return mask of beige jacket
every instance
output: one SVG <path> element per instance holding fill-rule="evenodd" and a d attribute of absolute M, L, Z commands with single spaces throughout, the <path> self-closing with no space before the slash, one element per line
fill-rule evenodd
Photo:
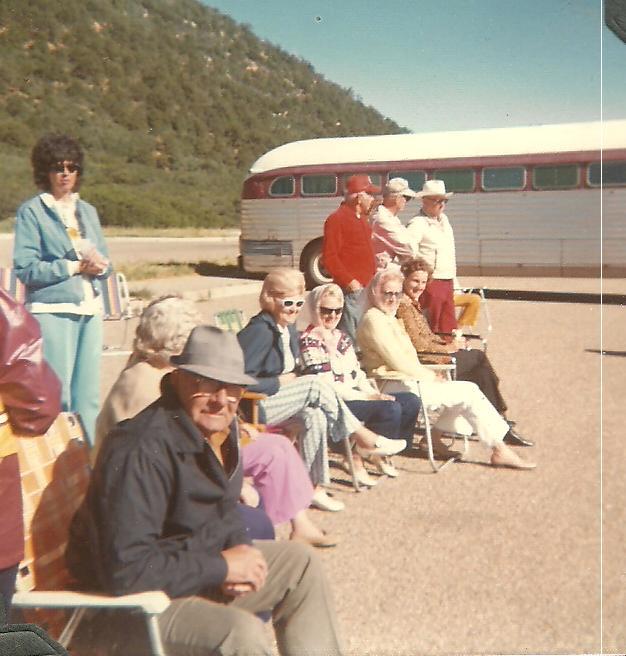
<path fill-rule="evenodd" d="M 433 381 L 437 378 L 435 373 L 420 363 L 414 348 L 408 335 L 399 321 L 393 316 L 388 315 L 376 307 L 372 307 L 364 315 L 357 328 L 357 341 L 362 353 L 362 365 L 368 374 L 377 378 L 383 378 L 408 379 L 422 381 Z"/>
<path fill-rule="evenodd" d="M 111 389 L 102 407 L 97 419 L 95 443 L 90 455 L 92 462 L 95 462 L 96 455 L 106 436 L 113 427 L 122 420 L 133 417 L 157 399 L 161 395 L 160 387 L 161 379 L 171 369 L 165 368 L 157 368 L 144 361 L 133 364 L 123 370 Z"/>

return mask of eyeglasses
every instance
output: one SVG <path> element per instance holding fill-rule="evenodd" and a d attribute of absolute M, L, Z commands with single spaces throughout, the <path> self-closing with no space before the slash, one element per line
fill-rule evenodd
<path fill-rule="evenodd" d="M 332 308 L 319 306 L 319 311 L 322 316 L 329 316 L 334 315 L 338 316 L 342 314 L 343 310 L 343 308 Z"/>
<path fill-rule="evenodd" d="M 286 298 L 284 299 L 276 299 L 277 302 L 285 308 L 291 308 L 295 306 L 297 308 L 301 308 L 304 303 L 304 299 L 294 299 Z"/>
<path fill-rule="evenodd" d="M 403 294 L 402 290 L 397 292 L 389 291 L 385 291 L 381 293 L 383 294 L 382 295 L 385 300 L 393 300 L 400 299 Z"/>
<path fill-rule="evenodd" d="M 238 385 L 226 383 L 219 381 L 198 376 L 190 376 L 194 383 L 196 388 L 195 397 L 217 397 L 220 391 L 224 390 L 228 401 L 232 403 L 239 402 L 244 392 L 244 388 Z"/>
<path fill-rule="evenodd" d="M 50 167 L 50 172 L 55 173 L 64 173 L 67 169 L 67 172 L 71 174 L 76 172 L 80 172 L 81 168 L 79 164 L 71 163 L 57 162 Z"/>
<path fill-rule="evenodd" d="M 424 200 L 427 200 L 432 203 L 438 205 L 443 205 L 447 204 L 448 200 L 449 199 L 438 199 L 434 198 L 424 197 Z"/>

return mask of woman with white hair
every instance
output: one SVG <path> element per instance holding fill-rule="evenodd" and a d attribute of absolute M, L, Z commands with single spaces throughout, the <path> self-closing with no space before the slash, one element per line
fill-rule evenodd
<path fill-rule="evenodd" d="M 354 415 L 372 430 L 392 439 L 402 439 L 411 444 L 420 407 L 419 397 L 410 392 L 399 392 L 393 395 L 383 394 L 369 381 L 361 368 L 351 338 L 337 327 L 343 311 L 344 297 L 341 287 L 332 283 L 316 287 L 308 296 L 297 321 L 297 327 L 301 329 L 300 346 L 304 373 L 315 374 L 332 385 Z M 378 472 L 395 478 L 399 473 L 390 460 L 376 455 L 371 460 Z M 354 461 L 359 482 L 370 487 L 376 484 L 376 479 L 372 479 L 364 468 L 359 453 L 354 453 Z"/>
<path fill-rule="evenodd" d="M 137 414 L 160 396 L 160 383 L 163 376 L 171 370 L 170 357 L 181 352 L 192 329 L 203 321 L 192 303 L 177 296 L 171 295 L 158 298 L 150 303 L 144 310 L 140 318 L 133 344 L 133 351 L 125 367 L 114 384 L 104 402 L 96 422 L 96 437 L 92 455 L 93 462 L 106 434 L 119 422 Z"/>
<path fill-rule="evenodd" d="M 333 442 L 338 443 L 348 437 L 356 442 L 357 448 L 368 455 L 393 455 L 407 446 L 405 440 L 390 440 L 369 430 L 355 417 L 332 387 L 315 376 L 298 376 L 300 353 L 298 336 L 294 323 L 304 302 L 305 284 L 303 274 L 295 269 L 279 268 L 269 273 L 265 278 L 260 296 L 261 312 L 253 317 L 248 324 L 238 335 L 245 356 L 246 372 L 260 382 L 249 389 L 268 395 L 258 404 L 267 424 L 278 425 L 293 417 L 298 417 L 304 424 L 304 430 L 298 435 L 300 452 L 316 489 L 312 502 L 318 508 L 333 511 L 343 510 L 344 504 L 328 495 L 323 486 L 330 482 L 328 459 L 327 434 Z"/>
<path fill-rule="evenodd" d="M 177 296 L 167 296 L 155 300 L 146 307 L 140 318 L 129 362 L 113 386 L 98 417 L 96 451 L 115 424 L 137 414 L 160 396 L 161 377 L 173 369 L 169 358 L 181 352 L 192 329 L 202 323 L 202 318 L 192 303 Z M 259 495 L 263 502 L 263 509 L 274 525 L 289 521 L 291 525 L 291 538 L 322 547 L 333 546 L 337 542 L 313 523 L 306 512 L 314 492 L 302 462 L 289 440 L 281 435 L 259 433 L 248 427 L 245 431 L 250 437 L 249 443 L 241 450 L 244 475 L 254 484 L 245 483 L 242 492 L 243 502 L 254 508 L 259 505 Z M 246 514 L 246 524 L 257 521 Z"/>
<path fill-rule="evenodd" d="M 520 458 L 503 440 L 509 429 L 508 424 L 474 383 L 467 381 L 444 381 L 429 368 L 421 364 L 408 335 L 396 317 L 399 301 L 403 294 L 403 275 L 396 269 L 379 271 L 367 288 L 368 307 L 357 330 L 357 339 L 362 351 L 364 368 L 374 377 L 387 381 L 385 390 L 408 390 L 419 394 L 426 409 L 443 408 L 437 424 L 453 421 L 458 417 L 463 417 L 481 441 L 491 448 L 491 465 L 522 469 L 533 469 L 536 465 Z M 436 425 L 432 432 L 433 447 L 440 456 L 447 457 L 459 454 L 451 452 L 441 439 L 442 432 Z"/>

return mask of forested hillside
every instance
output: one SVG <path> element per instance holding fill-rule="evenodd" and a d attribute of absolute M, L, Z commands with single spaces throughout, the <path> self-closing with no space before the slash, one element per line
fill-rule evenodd
<path fill-rule="evenodd" d="M 311 65 L 261 40 L 247 28 L 193 0 L 1 0 L 0 5 L 0 163 L 4 191 L 0 196 L 0 219 L 13 215 L 18 203 L 34 193 L 28 154 L 37 138 L 45 132 L 66 132 L 77 137 L 87 152 L 87 167 L 82 195 L 97 206 L 106 225 L 220 226 L 237 224 L 237 199 L 245 173 L 255 158 L 270 148 L 295 139 L 400 132 L 401 128 L 355 98 L 355 94 L 324 79 Z"/>

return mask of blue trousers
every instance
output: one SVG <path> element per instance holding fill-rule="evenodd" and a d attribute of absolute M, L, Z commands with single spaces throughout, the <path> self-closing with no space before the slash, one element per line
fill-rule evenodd
<path fill-rule="evenodd" d="M 89 444 L 93 446 L 95 434 L 95 424 L 99 409 L 100 383 L 100 365 L 102 349 L 102 316 L 81 315 L 66 313 L 34 313 L 40 325 L 43 338 L 43 346 L 44 356 L 61 381 L 62 391 L 61 403 L 63 411 L 76 412 L 80 414 Z"/>
<path fill-rule="evenodd" d="M 347 401 L 346 404 L 357 418 L 369 429 L 390 439 L 407 439 L 407 449 L 410 449 L 415 429 L 416 420 L 421 406 L 421 401 L 415 394 L 408 392 L 400 392 L 392 395 L 396 401 L 368 400 L 361 400 Z"/>

